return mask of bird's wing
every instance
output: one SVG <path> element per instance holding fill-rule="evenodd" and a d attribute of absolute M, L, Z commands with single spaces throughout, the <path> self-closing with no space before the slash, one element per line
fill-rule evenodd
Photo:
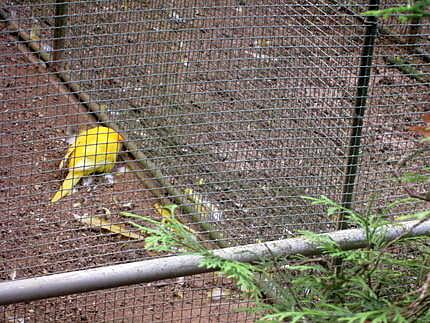
<path fill-rule="evenodd" d="M 96 165 L 94 158 L 86 157 L 82 157 L 77 160 L 74 164 L 72 168 L 74 172 L 80 171 L 80 172 L 84 173 L 85 176 L 90 174 L 95 171 L 96 171 L 98 165 Z"/>

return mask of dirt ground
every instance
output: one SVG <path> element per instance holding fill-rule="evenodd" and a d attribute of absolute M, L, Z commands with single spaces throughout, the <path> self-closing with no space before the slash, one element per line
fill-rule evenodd
<path fill-rule="evenodd" d="M 64 65 L 70 78 L 102 106 L 109 117 L 159 169 L 167 183 L 183 194 L 185 189 L 191 189 L 219 211 L 199 221 L 210 223 L 232 245 L 289 237 L 301 229 L 331 231 L 335 224 L 322 210 L 305 203 L 299 196 L 322 194 L 340 200 L 360 58 L 363 28 L 356 20 L 327 6 L 312 7 L 305 1 L 303 5 L 282 6 L 276 1 L 268 1 L 265 6 L 239 5 L 208 7 L 204 1 L 195 1 L 194 7 L 153 4 L 143 1 L 98 1 L 71 4 Z M 130 169 L 120 162 L 115 170 L 113 185 L 100 175 L 88 186 L 80 185 L 76 193 L 53 205 L 48 203 L 66 175 L 57 168 L 67 148 L 69 133 L 94 126 L 95 120 L 44 64 L 31 55 L 4 24 L 0 25 L 0 212 L 0 279 L 11 280 L 151 258 L 139 241 L 134 241 L 102 229 L 91 228 L 76 220 L 77 216 L 100 215 L 115 224 L 125 222 L 119 211 L 129 211 L 155 217 L 154 204 L 158 201 Z M 76 322 L 110 321 L 139 322 L 167 321 L 216 322 L 254 321 L 255 317 L 233 311 L 241 304 L 246 305 L 229 282 L 210 274 L 65 297 L 0 308 L 0 321 L 11 322 L 55 321 Z M 404 45 L 399 49 L 390 38 L 380 37 L 377 42 L 363 136 L 362 163 L 358 177 L 356 202 L 366 202 L 375 194 L 379 194 L 375 205 L 379 206 L 402 195 L 392 184 L 393 164 L 407 151 L 417 146 L 416 138 L 405 128 L 420 121 L 420 113 L 427 110 L 430 99 L 428 85 L 387 64 L 387 58 L 400 54 L 409 57 L 411 64 L 427 74 L 430 67 Z M 26 6 L 30 1 L 4 2 L 10 5 L 9 14 L 20 18 L 20 26 L 28 32 L 37 24 L 44 48 L 52 47 L 53 6 Z M 211 291 L 219 292 L 221 297 L 207 296 Z"/>
<path fill-rule="evenodd" d="M 124 219 L 118 216 L 118 212 L 125 210 L 156 217 L 153 205 L 158 200 L 143 188 L 142 184 L 132 171 L 120 172 L 121 164 L 116 169 L 114 185 L 109 184 L 104 177 L 96 178 L 94 183 L 87 187 L 80 185 L 76 193 L 52 205 L 49 201 L 66 175 L 58 170 L 58 165 L 66 150 L 69 131 L 93 126 L 95 121 L 73 96 L 65 92 L 58 82 L 42 65 L 34 65 L 35 59 L 27 52 L 20 51 L 15 38 L 0 33 L 0 63 L 3 75 L 0 82 L 1 95 L 0 202 L 3 217 L 0 223 L 0 280 L 17 279 L 95 267 L 105 264 L 113 264 L 146 259 L 154 256 L 148 254 L 142 246 L 142 242 L 130 240 L 102 229 L 89 228 L 76 220 L 76 216 L 100 215 L 105 217 L 113 224 L 123 223 Z M 4 307 L 0 307 L 0 322 L 84 322 L 107 321 L 141 322 L 192 321 L 253 321 L 252 317 L 233 311 L 242 302 L 230 283 L 211 274 L 181 279 L 179 283 L 175 280 L 115 289 Z"/>

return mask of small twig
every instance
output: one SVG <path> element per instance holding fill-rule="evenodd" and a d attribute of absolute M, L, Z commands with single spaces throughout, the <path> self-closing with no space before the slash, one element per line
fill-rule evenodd
<path fill-rule="evenodd" d="M 294 263 L 296 264 L 294 265 L 302 266 L 300 265 L 305 265 L 309 263 L 317 263 L 324 267 L 324 268 L 328 269 L 330 264 L 326 259 L 322 258 L 312 258 L 310 259 L 306 259 L 302 261 Z M 285 266 L 282 266 L 281 269 L 285 268 Z"/>
<path fill-rule="evenodd" d="M 419 301 L 423 300 L 426 296 L 428 296 L 429 289 L 430 285 L 430 272 L 427 276 L 426 280 L 421 288 L 419 289 L 421 292 L 419 297 L 418 300 Z"/>

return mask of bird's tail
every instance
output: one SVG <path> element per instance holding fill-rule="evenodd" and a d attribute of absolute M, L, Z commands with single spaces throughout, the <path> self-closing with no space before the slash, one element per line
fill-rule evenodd
<path fill-rule="evenodd" d="M 60 199 L 71 194 L 74 186 L 78 183 L 81 178 L 82 178 L 83 174 L 76 172 L 70 171 L 67 176 L 62 185 L 60 189 L 56 192 L 51 201 L 51 203 L 55 203 L 56 202 Z"/>

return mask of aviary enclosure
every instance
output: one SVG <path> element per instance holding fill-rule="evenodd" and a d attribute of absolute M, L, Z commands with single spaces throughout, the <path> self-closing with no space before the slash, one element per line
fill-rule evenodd
<path fill-rule="evenodd" d="M 429 109 L 429 26 L 426 20 L 403 24 L 396 19 L 378 20 L 360 15 L 366 9 L 403 4 L 399 1 L 257 1 L 249 0 L 197 1 L 92 1 L 0 1 L 0 280 L 0 295 L 3 283 L 159 258 L 145 249 L 141 234 L 128 225 L 123 210 L 160 219 L 160 206 L 171 203 L 179 206 L 178 214 L 211 248 L 223 248 L 294 237 L 300 229 L 329 232 L 342 228 L 342 222 L 327 216 L 323 208 L 312 206 L 300 197 L 326 195 L 347 207 L 366 208 L 372 199 L 375 209 L 406 195 L 393 181 L 393 171 L 401 157 L 421 146 L 417 137 L 406 128 L 422 123 L 421 114 Z M 2 298 L 1 322 L 219 322 L 253 322 L 257 317 L 235 310 L 242 306 L 252 306 L 229 281 L 213 273 L 194 274 L 77 293 L 57 290 L 55 298 L 43 293 L 16 302 Z M 74 135 L 98 125 L 110 127 L 123 135 L 123 149 L 110 175 L 93 173 L 78 184 L 71 195 L 50 203 L 67 174 L 58 168 Z"/>

